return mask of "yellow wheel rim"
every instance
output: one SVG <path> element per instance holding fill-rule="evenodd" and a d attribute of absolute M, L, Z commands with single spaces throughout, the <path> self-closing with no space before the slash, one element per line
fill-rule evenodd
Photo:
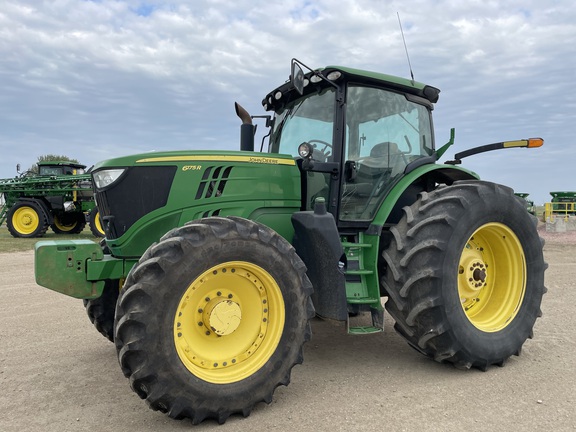
<path fill-rule="evenodd" d="M 241 261 L 231 261 L 213 267 L 202 274 L 189 285 L 178 304 L 174 321 L 174 340 L 178 355 L 185 366 L 196 377 L 212 383 L 223 384 L 237 382 L 252 375 L 266 363 L 275 351 L 282 336 L 285 318 L 285 311 L 283 298 L 280 288 L 274 279 L 267 271 L 256 265 Z"/>
<path fill-rule="evenodd" d="M 522 303 L 525 294 L 526 284 L 526 265 L 524 252 L 520 242 L 512 230 L 503 224 L 497 223 L 490 223 L 482 226 L 474 232 L 466 244 L 460 258 L 458 281 L 458 290 L 461 303 L 467 317 L 474 326 L 485 332 L 496 332 L 506 327 L 515 317 Z"/>
<path fill-rule="evenodd" d="M 103 235 L 105 235 L 105 232 L 102 226 L 101 220 L 100 217 L 99 212 L 97 212 L 95 213 L 93 222 L 96 230 Z"/>
<path fill-rule="evenodd" d="M 32 207 L 24 206 L 19 208 L 13 213 L 12 220 L 13 227 L 17 230 L 20 234 L 27 235 L 34 233 L 38 229 L 40 222 L 40 218 L 37 212 Z"/>
<path fill-rule="evenodd" d="M 68 232 L 72 230 L 76 227 L 78 223 L 77 221 L 73 221 L 73 222 L 69 224 L 65 224 L 62 222 L 60 220 L 56 215 L 54 218 L 54 224 L 60 231 L 64 232 Z"/>

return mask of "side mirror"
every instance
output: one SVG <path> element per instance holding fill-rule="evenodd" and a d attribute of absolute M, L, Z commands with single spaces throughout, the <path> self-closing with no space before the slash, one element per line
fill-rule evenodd
<path fill-rule="evenodd" d="M 291 74 L 291 84 L 301 96 L 303 94 L 304 84 L 304 74 L 302 69 L 293 59 L 292 63 Z"/>

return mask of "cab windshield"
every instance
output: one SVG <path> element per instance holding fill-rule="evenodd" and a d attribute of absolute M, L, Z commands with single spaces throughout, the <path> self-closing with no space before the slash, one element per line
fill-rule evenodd
<path fill-rule="evenodd" d="M 294 157 L 298 157 L 298 147 L 302 142 L 307 142 L 313 146 L 312 159 L 321 162 L 331 162 L 335 160 L 333 148 L 333 128 L 335 104 L 335 92 L 333 88 L 328 88 L 319 93 L 313 93 L 298 99 L 293 103 L 288 105 L 280 112 L 276 114 L 274 125 L 270 139 L 269 152 L 274 153 L 290 154 Z M 312 209 L 316 198 L 321 197 L 327 200 L 329 196 L 330 174 L 320 172 L 306 171 L 306 199 L 303 206 L 307 211 Z"/>
<path fill-rule="evenodd" d="M 44 176 L 54 176 L 63 175 L 64 171 L 62 167 L 56 166 L 39 166 L 39 175 Z"/>
<path fill-rule="evenodd" d="M 289 154 L 295 157 L 299 156 L 297 150 L 302 142 L 309 142 L 314 148 L 312 159 L 324 162 L 333 159 L 332 143 L 333 139 L 334 104 L 334 88 L 328 88 L 319 94 L 315 93 L 301 98 L 286 107 L 280 112 L 276 114 L 274 125 L 270 139 L 270 153 L 276 153 Z"/>

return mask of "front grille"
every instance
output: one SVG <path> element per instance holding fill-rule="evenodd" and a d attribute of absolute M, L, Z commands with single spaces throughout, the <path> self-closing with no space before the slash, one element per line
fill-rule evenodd
<path fill-rule="evenodd" d="M 114 183 L 109 187 L 96 192 L 96 200 L 98 204 L 100 215 L 104 224 L 107 239 L 114 239 L 123 235 L 135 222 L 148 213 L 166 205 L 176 170 L 176 166 L 151 166 L 149 167 L 131 167 Z"/>

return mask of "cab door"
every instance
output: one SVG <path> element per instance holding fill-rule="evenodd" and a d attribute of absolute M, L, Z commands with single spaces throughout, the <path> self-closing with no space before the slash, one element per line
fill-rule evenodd
<path fill-rule="evenodd" d="M 401 179 L 408 164 L 413 161 L 433 153 L 430 112 L 428 107 L 410 100 L 403 94 L 379 88 L 355 85 L 348 85 L 347 95 L 344 148 L 345 173 L 343 177 L 339 216 L 341 222 L 370 222 L 373 218 L 391 188 Z"/>

